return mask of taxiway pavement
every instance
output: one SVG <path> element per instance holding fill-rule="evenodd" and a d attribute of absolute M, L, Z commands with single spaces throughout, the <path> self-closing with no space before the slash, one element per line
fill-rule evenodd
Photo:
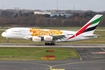
<path fill-rule="evenodd" d="M 60 61 L 4 61 L 0 60 L 0 70 L 50 70 L 50 67 L 59 69 L 63 69 L 62 68 L 66 70 L 105 70 L 105 59 L 99 59 L 101 58 L 97 59 L 83 60 L 81 61 L 77 59 L 64 60 Z"/>

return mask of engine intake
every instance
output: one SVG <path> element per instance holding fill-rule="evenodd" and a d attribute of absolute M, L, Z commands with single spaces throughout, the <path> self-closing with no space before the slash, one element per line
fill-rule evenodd
<path fill-rule="evenodd" d="M 41 42 L 41 37 L 35 36 L 33 38 L 32 36 L 32 41 L 37 42 Z"/>
<path fill-rule="evenodd" d="M 51 36 L 46 36 L 42 37 L 34 36 L 33 38 L 32 36 L 32 41 L 36 42 L 47 41 L 53 41 L 53 37 Z"/>
<path fill-rule="evenodd" d="M 53 37 L 51 36 L 44 36 L 44 41 L 52 41 L 53 39 Z"/>

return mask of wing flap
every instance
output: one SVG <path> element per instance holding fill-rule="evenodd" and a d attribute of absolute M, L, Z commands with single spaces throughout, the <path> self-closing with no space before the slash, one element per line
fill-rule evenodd
<path fill-rule="evenodd" d="M 66 38 L 65 35 L 55 35 L 57 36 L 53 36 L 53 40 L 56 40 Z"/>

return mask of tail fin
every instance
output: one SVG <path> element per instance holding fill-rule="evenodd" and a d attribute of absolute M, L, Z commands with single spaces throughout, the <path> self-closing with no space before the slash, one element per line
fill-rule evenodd
<path fill-rule="evenodd" d="M 83 33 L 89 34 L 93 34 L 96 28 L 100 21 L 102 17 L 102 15 L 98 14 L 96 15 L 88 22 L 81 28 L 77 31 L 75 35 L 72 35 L 72 36 L 68 38 L 68 40 L 77 36 Z"/>
<path fill-rule="evenodd" d="M 100 21 L 102 17 L 102 15 L 98 14 L 96 15 L 88 22 L 81 28 L 77 31 L 76 36 L 82 33 L 86 33 L 93 34 L 96 28 Z"/>

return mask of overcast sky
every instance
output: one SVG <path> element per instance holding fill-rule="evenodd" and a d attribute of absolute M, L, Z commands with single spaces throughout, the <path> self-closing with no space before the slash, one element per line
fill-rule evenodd
<path fill-rule="evenodd" d="M 31 9 L 36 10 L 34 9 L 47 10 L 57 9 L 62 10 L 86 10 L 101 11 L 105 11 L 105 0 L 0 0 L 0 9 L 13 9 L 19 7 L 19 9 Z"/>

